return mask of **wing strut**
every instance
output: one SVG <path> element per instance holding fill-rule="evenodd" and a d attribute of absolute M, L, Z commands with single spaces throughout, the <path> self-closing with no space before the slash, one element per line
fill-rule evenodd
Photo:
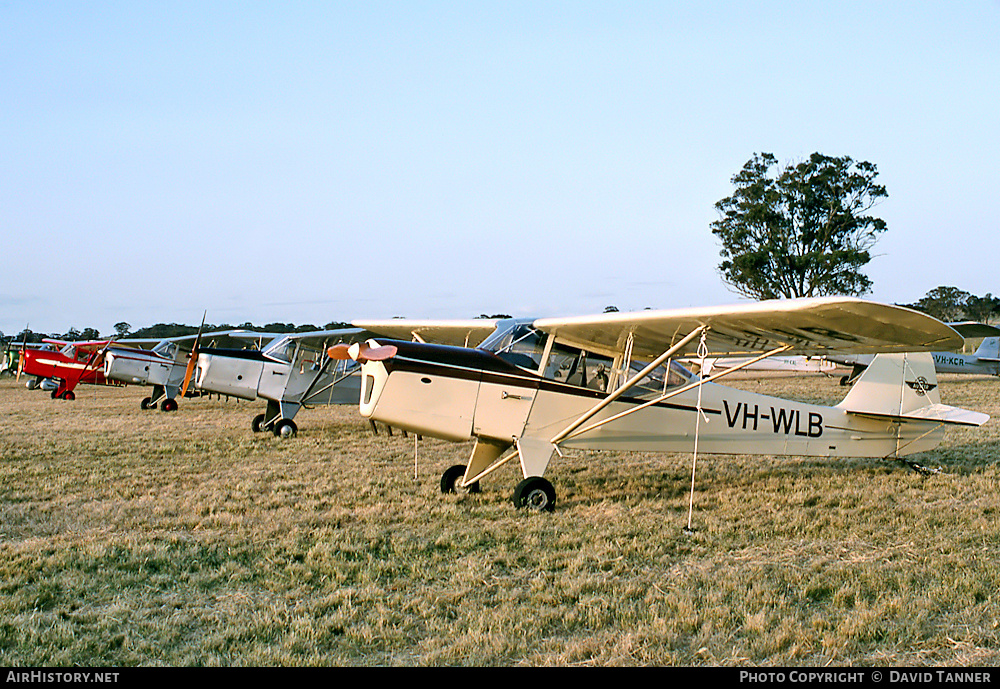
<path fill-rule="evenodd" d="M 570 437 L 584 434 L 623 417 L 660 403 L 694 388 L 723 377 L 765 359 L 785 352 L 793 348 L 790 344 L 782 346 L 709 376 L 679 387 L 641 404 L 627 409 L 581 429 L 579 427 L 606 406 L 628 388 L 633 387 L 655 367 L 667 359 L 678 347 L 672 348 L 636 375 L 614 393 L 605 398 L 597 405 L 553 438 L 550 442 L 556 445 Z M 699 328 L 677 346 L 681 346 L 687 341 L 708 328 Z"/>
<path fill-rule="evenodd" d="M 550 442 L 555 445 L 564 440 L 578 428 L 638 383 L 693 339 L 707 330 L 707 326 L 701 326 L 690 333 L 680 341 L 658 357 L 624 384 L 597 404 L 558 434 L 552 438 Z"/>

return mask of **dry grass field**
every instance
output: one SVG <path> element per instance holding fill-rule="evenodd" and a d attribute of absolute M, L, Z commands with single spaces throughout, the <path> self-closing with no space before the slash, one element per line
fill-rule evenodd
<path fill-rule="evenodd" d="M 518 477 L 512 467 L 487 480 L 478 496 L 441 496 L 438 477 L 447 466 L 464 461 L 471 446 L 373 433 L 353 407 L 319 408 L 299 414 L 299 436 L 288 441 L 250 432 L 250 419 L 263 405 L 213 399 L 184 400 L 175 414 L 139 410 L 143 389 L 79 387 L 76 402 L 54 401 L 7 378 L 0 380 L 0 663 L 5 666 L 545 665 L 980 666 L 1000 663 L 1000 430 L 1000 381 L 990 377 L 941 377 L 943 402 L 991 413 L 994 418 L 981 429 L 950 428 L 942 447 L 916 459 L 942 471 L 925 476 L 894 463 L 869 460 L 700 456 L 691 533 L 686 532 L 692 456 L 631 453 L 579 454 L 555 459 L 547 474 L 560 495 L 554 514 L 519 513 L 508 501 Z M 737 381 L 758 390 L 835 404 L 845 394 L 835 378 L 786 376 Z"/>

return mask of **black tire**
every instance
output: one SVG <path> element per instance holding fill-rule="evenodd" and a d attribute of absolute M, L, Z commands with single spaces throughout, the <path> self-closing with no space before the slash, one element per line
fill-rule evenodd
<path fill-rule="evenodd" d="M 152 401 L 150 397 L 146 397 L 140 402 L 140 406 L 142 410 L 146 410 L 156 406 L 151 404 Z"/>
<path fill-rule="evenodd" d="M 71 401 L 75 400 L 75 393 L 72 391 L 67 391 L 61 396 L 63 400 Z"/>
<path fill-rule="evenodd" d="M 556 493 L 551 483 L 542 477 L 528 477 L 519 483 L 514 492 L 512 499 L 514 506 L 519 509 L 526 509 L 540 512 L 544 511 L 551 512 L 555 509 Z"/>
<path fill-rule="evenodd" d="M 265 430 L 264 423 L 266 416 L 265 414 L 259 414 L 252 419 L 251 427 L 254 433 L 257 433 Z"/>
<path fill-rule="evenodd" d="M 481 489 L 478 481 L 471 484 L 465 487 L 461 486 L 462 480 L 466 471 L 466 465 L 453 465 L 444 472 L 441 479 L 441 493 L 454 493 L 471 494 L 480 493 Z"/>
<path fill-rule="evenodd" d="M 162 412 L 169 412 L 176 411 L 178 407 L 178 404 L 176 400 L 171 398 L 168 398 L 161 402 L 160 408 Z"/>
<path fill-rule="evenodd" d="M 282 419 L 274 424 L 273 432 L 276 437 L 283 438 L 289 438 L 294 437 L 297 433 L 297 425 L 290 419 Z"/>

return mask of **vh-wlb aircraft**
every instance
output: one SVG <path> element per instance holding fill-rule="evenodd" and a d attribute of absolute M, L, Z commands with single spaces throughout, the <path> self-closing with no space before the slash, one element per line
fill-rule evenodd
<path fill-rule="evenodd" d="M 984 338 L 974 354 L 970 355 L 954 352 L 938 351 L 931 353 L 936 371 L 940 373 L 948 373 L 994 375 L 1000 375 L 1000 328 L 986 324 L 973 322 L 949 323 L 965 339 Z M 840 383 L 845 386 L 853 383 L 872 361 L 872 355 L 857 355 L 853 356 L 833 355 L 828 360 L 841 364 L 852 366 L 852 372 L 842 377 Z"/>
<path fill-rule="evenodd" d="M 480 480 L 516 459 L 523 478 L 512 495 L 515 506 L 551 511 L 555 503 L 556 491 L 544 475 L 552 457 L 563 449 L 657 451 L 810 456 L 899 458 L 938 446 L 947 424 L 982 425 L 989 416 L 941 404 L 930 351 L 959 348 L 962 336 L 946 324 L 913 310 L 846 297 L 774 301 L 726 307 L 639 312 L 501 322 L 495 333 L 475 349 L 378 339 L 329 348 L 330 356 L 362 363 L 361 415 L 421 435 L 457 441 L 476 440 L 468 464 L 449 468 L 441 478 L 442 491 L 478 491 Z M 816 356 L 834 352 L 881 353 L 842 402 L 831 408 L 740 391 L 712 383 L 735 368 L 703 378 L 692 377 L 674 361 L 684 357 L 751 356 L 750 362 L 786 354 Z M 356 326 L 377 332 L 385 323 L 355 322 Z"/>
<path fill-rule="evenodd" d="M 348 360 L 330 360 L 326 348 L 335 343 L 350 343 L 373 334 L 357 328 L 288 334 L 276 337 L 260 351 L 234 349 L 204 348 L 199 351 L 194 383 L 198 389 L 250 400 L 261 398 L 267 401 L 265 412 L 254 417 L 250 425 L 254 432 L 269 430 L 281 438 L 296 435 L 297 427 L 293 419 L 304 405 L 357 404 L 360 392 L 360 368 L 356 362 Z M 420 341 L 448 342 L 456 345 L 477 344 L 495 329 L 495 320 L 449 321 L 445 323 L 394 319 L 391 323 L 404 325 L 385 328 L 397 337 L 408 337 Z"/>

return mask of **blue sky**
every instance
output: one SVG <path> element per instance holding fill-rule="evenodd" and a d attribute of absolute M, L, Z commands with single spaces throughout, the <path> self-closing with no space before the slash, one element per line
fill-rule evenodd
<path fill-rule="evenodd" d="M 1000 146 L 1000 1 L 934 2 L 414 2 L 24 2 L 0 1 L 0 216 L 3 280 L 0 284 L 0 330 L 55 332 L 92 327 L 109 334 L 114 324 L 197 323 L 206 309 L 210 323 L 312 323 L 380 317 L 462 318 L 497 313 L 546 316 L 740 302 L 719 278 L 714 203 L 732 192 L 731 177 L 758 151 L 793 163 L 815 152 L 875 162 L 889 195 L 875 210 L 889 225 L 868 268 L 877 301 L 911 303 L 941 284 L 978 294 L 1000 293 L 995 277 L 1000 238 L 996 208 Z"/>

